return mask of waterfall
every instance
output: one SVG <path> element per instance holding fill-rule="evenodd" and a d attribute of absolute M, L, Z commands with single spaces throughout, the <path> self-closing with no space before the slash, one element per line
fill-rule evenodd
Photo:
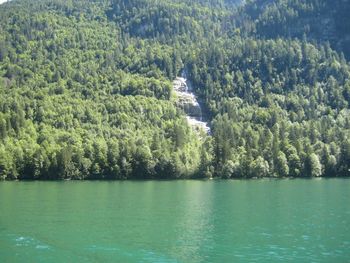
<path fill-rule="evenodd" d="M 210 133 L 210 128 L 207 122 L 204 121 L 202 108 L 198 101 L 197 97 L 193 91 L 191 84 L 187 79 L 186 71 L 182 71 L 181 77 L 177 77 L 173 82 L 174 91 L 176 95 L 177 99 L 177 106 L 184 110 L 187 116 L 186 117 L 189 124 L 192 128 L 198 131 L 202 130 L 208 134 Z"/>

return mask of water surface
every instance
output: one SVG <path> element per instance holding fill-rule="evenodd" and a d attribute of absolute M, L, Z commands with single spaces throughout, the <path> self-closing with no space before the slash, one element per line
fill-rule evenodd
<path fill-rule="evenodd" d="M 342 179 L 332 180 L 267 180 L 245 181 L 158 181 L 135 182 L 0 182 L 0 262 L 234 262 L 350 262 L 350 180 Z"/>

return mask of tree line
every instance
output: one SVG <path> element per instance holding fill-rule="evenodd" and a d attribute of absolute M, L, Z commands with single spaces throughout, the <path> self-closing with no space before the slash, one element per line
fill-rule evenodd
<path fill-rule="evenodd" d="M 4 179 L 132 179 L 203 178 L 215 176 L 225 178 L 339 176 L 350 176 L 350 152 L 350 72 L 346 48 L 339 44 L 345 42 L 348 19 L 343 13 L 349 5 L 339 0 L 333 10 L 329 9 L 329 1 L 260 1 L 246 1 L 244 5 L 236 7 L 237 1 L 195 1 L 105 0 L 83 1 L 40 0 L 35 2 L 23 0 L 4 4 L 0 8 L 0 176 Z M 190 128 L 183 112 L 175 107 L 172 81 L 184 69 L 208 113 L 212 131 L 212 135 L 200 134 Z M 309 29 L 315 27 L 314 12 L 319 19 L 334 18 L 329 34 L 333 37 L 319 33 L 310 33 Z"/>

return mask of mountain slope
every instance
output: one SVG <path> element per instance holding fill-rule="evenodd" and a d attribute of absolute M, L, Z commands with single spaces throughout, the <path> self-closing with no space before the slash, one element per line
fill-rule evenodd
<path fill-rule="evenodd" d="M 42 0 L 38 1 L 19 0 L 0 6 L 0 177 L 10 179 L 124 179 L 207 177 L 214 176 L 227 178 L 240 177 L 246 178 L 268 176 L 280 177 L 293 176 L 349 176 L 350 154 L 350 67 L 345 57 L 336 50 L 346 50 L 339 44 L 347 41 L 347 18 L 341 11 L 347 10 L 348 4 L 339 0 L 334 10 L 327 7 L 329 1 L 250 1 L 236 10 L 236 1 L 197 1 L 105 0 L 83 1 Z M 209 113 L 213 132 L 211 136 L 199 135 L 190 128 L 182 111 L 176 107 L 171 82 L 185 68 L 193 87 Z M 332 19 L 334 26 L 324 33 L 316 30 L 318 17 Z"/>
<path fill-rule="evenodd" d="M 266 38 L 286 37 L 291 38 L 301 38 L 305 37 L 311 40 L 315 40 L 321 42 L 330 42 L 333 47 L 338 50 L 344 52 L 348 58 L 350 55 L 350 19 L 348 15 L 350 11 L 350 2 L 346 0 L 338 0 L 334 1 L 328 0 L 301 0 L 297 1 L 293 0 L 278 0 L 274 1 L 266 0 L 258 0 L 256 1 L 248 1 L 247 4 L 240 9 L 239 13 L 243 14 L 243 20 L 247 29 L 254 35 Z"/>

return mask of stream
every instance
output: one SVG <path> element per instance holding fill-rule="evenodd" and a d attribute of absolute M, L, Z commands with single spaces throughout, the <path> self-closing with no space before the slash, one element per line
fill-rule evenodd
<path fill-rule="evenodd" d="M 184 110 L 187 116 L 186 117 L 189 124 L 194 130 L 199 131 L 203 130 L 206 134 L 210 134 L 210 128 L 203 115 L 202 107 L 198 101 L 197 97 L 194 93 L 192 87 L 190 83 L 187 79 L 185 71 L 181 76 L 176 78 L 173 82 L 174 91 L 177 97 L 177 106 Z"/>

